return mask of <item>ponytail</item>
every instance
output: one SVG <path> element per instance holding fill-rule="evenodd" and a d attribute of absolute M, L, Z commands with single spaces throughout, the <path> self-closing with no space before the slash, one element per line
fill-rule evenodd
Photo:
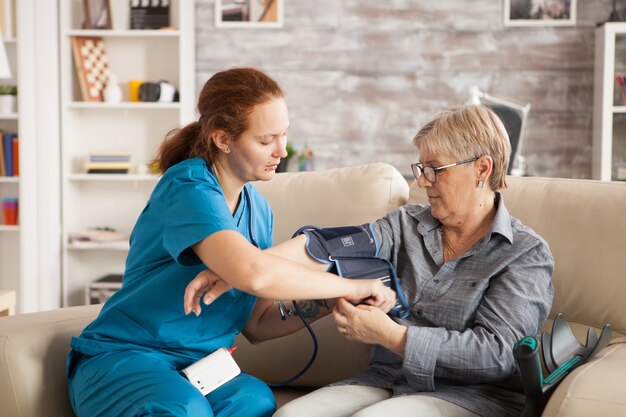
<path fill-rule="evenodd" d="M 160 146 L 158 151 L 157 156 L 153 162 L 158 173 L 162 174 L 172 166 L 187 159 L 198 156 L 203 158 L 209 162 L 212 160 L 213 150 L 213 146 L 212 142 L 207 140 L 203 137 L 200 122 L 194 121 L 181 128 L 174 129 L 169 132 Z"/>

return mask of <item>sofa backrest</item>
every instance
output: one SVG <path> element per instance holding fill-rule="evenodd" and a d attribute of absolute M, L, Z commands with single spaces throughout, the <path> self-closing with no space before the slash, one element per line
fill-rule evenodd
<path fill-rule="evenodd" d="M 505 203 L 510 213 L 532 228 L 547 241 L 555 258 L 555 271 L 553 277 L 555 296 L 550 317 L 554 317 L 559 312 L 564 314 L 579 339 L 584 340 L 584 334 L 589 325 L 598 328 L 610 322 L 615 336 L 626 335 L 626 304 L 623 300 L 626 293 L 626 183 L 531 177 L 507 177 L 508 187 L 502 191 Z M 414 181 L 410 187 L 409 204 L 428 204 L 424 193 Z M 549 332 L 551 324 L 551 319 L 546 326 Z"/>
<path fill-rule="evenodd" d="M 275 229 L 274 244 L 289 239 L 298 228 L 307 225 L 327 227 L 362 224 L 378 218 L 406 203 L 408 196 L 408 184 L 394 166 L 384 163 L 372 163 L 355 166 L 308 172 L 292 172 L 277 174 L 272 180 L 265 182 L 256 182 L 252 185 L 267 198 L 273 210 L 275 219 Z"/>
<path fill-rule="evenodd" d="M 300 226 L 311 225 L 326 227 L 363 224 L 384 216 L 406 202 L 408 197 L 408 183 L 393 166 L 382 162 L 351 167 L 312 172 L 278 174 L 270 182 L 256 183 L 255 187 L 267 198 L 275 214 L 275 243 L 287 240 Z M 305 365 L 313 349 L 312 341 L 305 329 L 295 334 L 252 346 L 241 335 L 236 342 L 239 348 L 233 355 L 243 370 L 267 381 L 278 382 L 291 377 Z M 349 342 L 337 332 L 331 317 L 326 317 L 312 325 L 319 340 L 318 358 L 311 369 L 293 385 L 303 386 L 319 386 L 348 377 L 366 368 L 370 350 L 369 346 Z"/>

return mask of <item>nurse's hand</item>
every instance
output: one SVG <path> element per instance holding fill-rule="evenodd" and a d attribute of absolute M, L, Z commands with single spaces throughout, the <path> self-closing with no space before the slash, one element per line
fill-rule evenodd
<path fill-rule="evenodd" d="M 361 287 L 358 291 L 362 294 L 366 293 L 370 295 L 364 299 L 362 295 L 345 296 L 344 298 L 354 304 L 364 304 L 377 307 L 385 313 L 391 310 L 396 305 L 396 292 L 385 285 L 378 279 L 354 279 L 353 282 Z"/>
<path fill-rule="evenodd" d="M 200 298 L 207 305 L 224 293 L 233 287 L 209 269 L 204 269 L 187 285 L 184 296 L 184 310 L 186 315 L 190 314 L 192 310 L 198 317 L 201 312 Z"/>

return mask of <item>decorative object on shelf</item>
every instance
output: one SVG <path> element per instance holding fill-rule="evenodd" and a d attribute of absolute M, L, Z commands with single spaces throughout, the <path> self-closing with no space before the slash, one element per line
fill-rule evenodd
<path fill-rule="evenodd" d="M 122 90 L 117 81 L 117 77 L 113 74 L 110 73 L 107 81 L 106 86 L 103 92 L 104 102 L 114 104 L 122 102 Z"/>
<path fill-rule="evenodd" d="M 576 0 L 504 0 L 504 26 L 514 27 L 515 26 L 574 26 L 576 23 Z"/>
<path fill-rule="evenodd" d="M 73 55 L 76 72 L 80 84 L 83 101 L 98 102 L 103 101 L 103 91 L 108 79 L 109 69 L 106 51 L 101 37 L 93 37 L 73 36 L 71 39 L 72 43 Z"/>
<path fill-rule="evenodd" d="M 120 289 L 122 285 L 123 275 L 121 274 L 108 274 L 86 285 L 86 296 L 85 303 L 88 305 L 97 304 L 101 304 L 107 301 L 116 291 Z"/>
<path fill-rule="evenodd" d="M 18 135 L 14 133 L 4 132 L 0 131 L 0 176 L 6 176 L 8 177 L 19 176 L 19 140 Z"/>
<path fill-rule="evenodd" d="M 130 154 L 123 152 L 110 152 L 108 153 L 93 153 L 89 155 L 89 160 L 85 165 L 86 172 L 90 174 L 127 174 L 131 168 L 130 159 L 131 158 Z"/>
<path fill-rule="evenodd" d="M 280 28 L 283 26 L 284 4 L 284 0 L 215 0 L 215 27 L 259 28 Z"/>
<path fill-rule="evenodd" d="M 18 225 L 18 198 L 2 198 L 2 224 L 7 225 Z"/>
<path fill-rule="evenodd" d="M 167 81 L 160 81 L 158 82 L 144 82 L 139 86 L 138 95 L 138 100 L 142 102 L 175 102 L 179 101 L 179 95 L 175 86 Z"/>
<path fill-rule="evenodd" d="M 149 1 L 135 0 L 131 0 L 130 17 L 130 28 L 142 30 L 147 29 L 161 29 L 170 27 L 170 0 L 155 0 Z"/>
<path fill-rule="evenodd" d="M 129 84 L 129 98 L 131 102 L 139 102 L 139 90 L 140 86 L 145 82 L 142 80 L 130 80 L 128 84 Z"/>
<path fill-rule="evenodd" d="M 17 110 L 17 86 L 13 85 L 0 85 L 0 114 L 6 114 L 15 113 Z"/>
<path fill-rule="evenodd" d="M 83 29 L 111 29 L 112 25 L 111 12 L 109 0 L 83 0 L 85 19 L 83 23 Z"/>

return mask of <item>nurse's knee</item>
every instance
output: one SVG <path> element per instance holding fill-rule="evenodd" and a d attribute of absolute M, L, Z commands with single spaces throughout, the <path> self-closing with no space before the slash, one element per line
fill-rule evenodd
<path fill-rule="evenodd" d="M 164 416 L 187 417 L 212 417 L 214 416 L 209 403 L 206 398 L 200 395 L 183 398 L 179 401 L 160 401 L 156 400 L 147 402 L 142 408 L 140 412 L 135 415 L 139 416 Z"/>
<path fill-rule="evenodd" d="M 273 394 L 267 385 L 257 378 L 243 373 L 238 376 L 221 387 L 210 393 L 206 397 L 211 406 L 216 417 L 235 417 L 239 416 L 262 417 L 270 417 L 275 410 L 276 406 Z"/>
<path fill-rule="evenodd" d="M 270 417 L 276 410 L 276 404 L 274 396 L 271 390 L 264 384 L 259 381 L 257 385 L 251 389 L 247 389 L 238 399 L 239 407 L 241 411 L 241 415 L 260 417 Z"/>

